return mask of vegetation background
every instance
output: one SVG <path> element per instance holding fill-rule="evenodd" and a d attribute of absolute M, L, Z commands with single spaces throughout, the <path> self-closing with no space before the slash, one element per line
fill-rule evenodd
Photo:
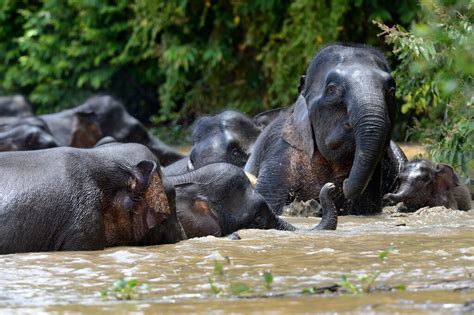
<path fill-rule="evenodd" d="M 473 0 L 442 1 L 438 0 L 405 0 L 393 1 L 371 0 L 296 0 L 292 1 L 264 0 L 117 0 L 113 1 L 97 0 L 2 0 L 0 8 L 0 94 L 24 94 L 39 113 L 52 112 L 79 104 L 94 93 L 111 93 L 123 101 L 131 112 L 145 122 L 154 124 L 156 132 L 168 143 L 184 142 L 190 125 L 200 115 L 218 112 L 225 108 L 234 108 L 251 115 L 272 108 L 289 106 L 296 97 L 299 78 L 318 48 L 333 41 L 363 42 L 380 47 L 392 62 L 400 107 L 394 134 L 396 140 L 418 140 L 428 145 L 431 159 L 451 163 L 465 175 L 474 169 L 473 140 L 473 77 L 474 71 Z"/>

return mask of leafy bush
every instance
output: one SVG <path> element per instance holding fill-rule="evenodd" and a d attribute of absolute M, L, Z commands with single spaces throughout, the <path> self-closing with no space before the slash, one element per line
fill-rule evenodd
<path fill-rule="evenodd" d="M 187 125 L 198 115 L 215 112 L 230 107 L 252 114 L 269 108 L 289 105 L 296 96 L 299 77 L 304 71 L 310 59 L 320 46 L 330 41 L 339 40 L 360 41 L 380 45 L 375 26 L 369 27 L 367 21 L 377 18 L 387 23 L 401 21 L 406 26 L 416 14 L 417 2 L 404 0 L 393 3 L 377 0 L 296 1 L 259 0 L 224 1 L 212 0 L 195 1 L 183 0 L 158 1 L 144 0 L 119 0 L 112 2 L 93 0 L 44 1 L 4 0 L 0 7 L 0 94 L 23 93 L 34 103 L 38 112 L 49 112 L 78 104 L 86 97 L 96 92 L 110 92 L 123 100 L 131 111 L 141 119 L 148 119 L 151 114 L 155 114 L 154 123 L 177 123 Z"/>
<path fill-rule="evenodd" d="M 393 45 L 393 51 L 400 63 L 394 73 L 398 85 L 397 92 L 399 98 L 404 100 L 401 111 L 414 117 L 414 126 L 410 139 L 419 139 L 428 145 L 430 156 L 434 161 L 448 163 L 468 177 L 468 170 L 474 168 L 472 154 L 474 147 L 473 139 L 474 123 L 473 119 L 474 99 L 473 89 L 474 63 L 474 30 L 473 26 L 474 6 L 470 0 L 446 1 L 424 0 L 421 3 L 421 20 L 413 24 L 409 31 L 399 25 L 391 27 L 375 22 L 382 29 L 387 43 Z"/>

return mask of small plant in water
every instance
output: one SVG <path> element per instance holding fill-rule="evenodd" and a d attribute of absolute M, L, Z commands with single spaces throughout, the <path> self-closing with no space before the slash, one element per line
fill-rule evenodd
<path fill-rule="evenodd" d="M 370 274 L 358 275 L 357 276 L 358 283 L 355 283 L 349 280 L 347 276 L 343 275 L 340 282 L 338 284 L 341 288 L 352 294 L 369 293 L 374 291 L 374 286 L 375 282 L 382 272 L 381 270 L 376 270 Z M 393 251 L 393 247 L 389 247 L 388 249 L 380 251 L 378 255 L 379 261 L 384 264 L 390 252 Z M 402 290 L 406 290 L 404 285 L 398 285 L 390 289 Z"/>
<path fill-rule="evenodd" d="M 118 278 L 111 286 L 106 289 L 100 291 L 99 293 L 102 300 L 106 300 L 110 297 L 113 297 L 118 300 L 131 300 L 140 298 L 143 295 L 149 292 L 149 286 L 145 283 L 138 287 L 138 280 L 134 279 L 125 280 L 124 278 Z"/>
<path fill-rule="evenodd" d="M 208 279 L 210 286 L 210 290 L 212 294 L 218 295 L 222 295 L 227 294 L 242 297 L 247 297 L 253 294 L 257 294 L 261 289 L 257 286 L 253 288 L 247 284 L 241 281 L 237 281 L 229 276 L 226 272 L 222 263 L 216 260 L 214 262 L 213 275 L 208 275 Z M 267 290 L 271 290 L 271 285 L 273 282 L 273 276 L 270 271 L 265 271 L 262 275 L 263 284 L 263 288 Z M 232 264 L 229 257 L 225 257 L 225 261 L 228 267 Z"/>

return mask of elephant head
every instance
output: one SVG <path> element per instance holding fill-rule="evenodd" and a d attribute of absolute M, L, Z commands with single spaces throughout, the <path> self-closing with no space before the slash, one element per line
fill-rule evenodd
<path fill-rule="evenodd" d="M 174 185 L 176 192 L 176 206 L 179 219 L 188 237 L 193 237 L 209 235 L 224 236 L 243 228 L 273 229 L 294 231 L 296 228 L 275 215 L 261 195 L 256 191 L 242 169 L 230 164 L 222 163 L 214 163 L 183 175 L 171 176 L 166 178 Z M 314 229 L 335 229 L 337 224 L 337 211 L 324 212 L 322 222 Z"/>
<path fill-rule="evenodd" d="M 51 148 L 59 146 L 59 143 L 55 137 L 53 137 L 45 123 L 40 119 L 36 117 L 5 117 L 0 120 L 0 151 L 14 151 L 35 150 Z"/>
<path fill-rule="evenodd" d="M 318 152 L 325 160 L 336 165 L 347 165 L 344 176 L 343 191 L 346 199 L 354 199 L 363 193 L 389 144 L 393 120 L 396 112 L 395 93 L 395 82 L 390 74 L 390 70 L 383 54 L 373 48 L 362 46 L 330 45 L 319 52 L 314 58 L 308 68 L 301 87 L 301 93 L 290 112 L 283 131 L 283 139 L 291 145 L 306 152 L 311 158 Z"/>
<path fill-rule="evenodd" d="M 193 146 L 190 155 L 190 162 L 195 170 L 205 165 L 222 162 L 229 163 L 243 168 L 251 152 L 253 146 L 260 132 L 260 131 L 253 121 L 244 115 L 235 111 L 228 110 L 214 116 L 200 118 L 195 124 L 193 130 Z"/>
<path fill-rule="evenodd" d="M 395 193 L 389 193 L 384 196 L 385 201 L 398 203 L 403 202 L 406 207 L 411 210 L 415 210 L 427 206 L 443 206 L 457 208 L 458 204 L 451 200 L 450 194 L 458 189 L 463 187 L 453 168 L 446 164 L 434 164 L 426 160 L 414 160 L 404 165 L 399 175 L 400 185 L 398 189 Z M 468 206 L 458 208 L 462 210 L 470 208 L 470 200 L 465 202 Z M 466 199 L 470 199 L 468 196 Z"/>

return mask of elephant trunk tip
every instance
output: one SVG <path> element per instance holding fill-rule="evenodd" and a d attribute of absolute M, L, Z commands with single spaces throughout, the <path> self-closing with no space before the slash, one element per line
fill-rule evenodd
<path fill-rule="evenodd" d="M 351 200 L 352 200 L 361 194 L 365 189 L 367 185 L 367 183 L 364 185 L 350 183 L 352 182 L 348 179 L 345 179 L 343 183 L 343 192 L 346 199 Z"/>
<path fill-rule="evenodd" d="M 320 192 L 320 200 L 322 208 L 322 218 L 319 224 L 311 230 L 336 230 L 338 221 L 338 211 L 335 206 L 331 196 L 331 194 L 335 191 L 336 187 L 333 183 L 326 183 L 322 188 Z"/>

